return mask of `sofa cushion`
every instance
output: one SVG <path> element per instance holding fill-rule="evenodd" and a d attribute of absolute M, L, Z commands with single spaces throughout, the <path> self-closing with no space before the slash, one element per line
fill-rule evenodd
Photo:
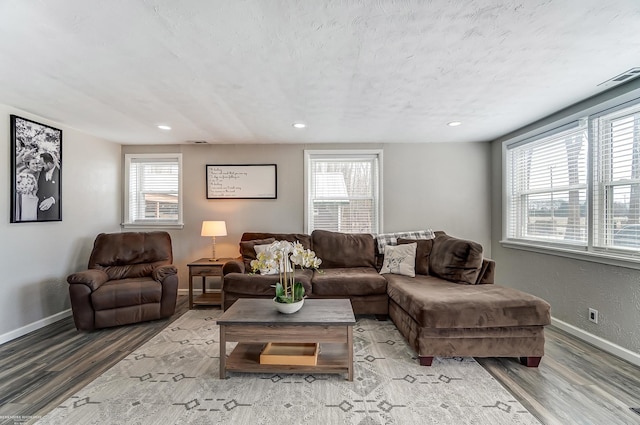
<path fill-rule="evenodd" d="M 312 239 L 312 245 L 317 257 L 322 260 L 321 269 L 337 268 L 366 267 L 375 268 L 376 263 L 375 256 L 375 240 L 371 234 L 352 234 L 333 232 L 322 230 L 314 230 L 311 235 Z"/>
<path fill-rule="evenodd" d="M 483 249 L 481 245 L 475 242 L 456 238 L 440 232 L 433 241 L 433 245 L 429 261 L 429 273 L 452 282 L 468 284 L 475 284 L 482 267 L 483 261 Z"/>
<path fill-rule="evenodd" d="M 246 271 L 249 272 L 252 270 L 250 263 L 257 258 L 257 253 L 255 249 L 255 245 L 267 245 L 275 242 L 275 238 L 268 238 L 264 239 L 258 239 L 240 242 L 240 252 L 242 256 Z"/>
<path fill-rule="evenodd" d="M 415 264 L 415 273 L 425 275 L 429 275 L 429 262 L 432 249 L 433 245 L 433 239 L 404 239 L 402 238 L 397 241 L 399 245 L 404 244 L 413 243 L 417 243 L 416 251 Z"/>
<path fill-rule="evenodd" d="M 150 278 L 131 278 L 119 280 L 112 280 L 107 282 L 102 285 L 95 291 L 91 293 L 91 300 L 94 310 L 104 310 L 130 306 L 134 306 L 151 303 L 160 303 L 162 296 L 162 285 L 158 282 Z"/>
<path fill-rule="evenodd" d="M 418 244 L 414 243 L 398 245 L 394 246 L 388 245 L 384 247 L 384 257 L 383 264 L 379 273 L 384 274 L 390 273 L 404 275 L 411 277 L 415 277 L 416 248 Z"/>
<path fill-rule="evenodd" d="M 279 275 L 264 275 L 241 273 L 229 273 L 223 277 L 223 292 L 247 295 L 265 296 L 266 295 L 275 297 L 275 284 L 279 282 Z M 313 274 L 313 270 L 303 270 L 297 269 L 295 272 L 295 282 L 302 282 L 306 295 L 310 295 L 312 291 L 311 279 Z"/>
<path fill-rule="evenodd" d="M 484 285 L 461 285 L 432 276 L 418 275 L 414 278 L 389 274 L 384 276 L 388 283 L 387 291 L 391 299 L 402 307 L 421 327 L 432 328 L 484 328 L 518 326 L 537 326 L 550 324 L 550 307 L 547 302 L 533 295 L 515 289 L 492 284 Z"/>
<path fill-rule="evenodd" d="M 369 267 L 356 267 L 352 268 L 342 268 L 324 269 L 321 271 L 315 271 L 312 278 L 313 294 L 320 296 L 343 296 L 364 295 L 385 294 L 387 284 L 385 278 L 377 273 L 376 269 Z"/>

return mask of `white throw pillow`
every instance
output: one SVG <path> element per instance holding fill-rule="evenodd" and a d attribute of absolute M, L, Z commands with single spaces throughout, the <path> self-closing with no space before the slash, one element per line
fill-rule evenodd
<path fill-rule="evenodd" d="M 387 244 L 384 248 L 384 259 L 380 274 L 387 274 L 387 273 L 404 275 L 406 276 L 415 277 L 415 262 L 417 243 L 411 243 L 392 246 Z"/>

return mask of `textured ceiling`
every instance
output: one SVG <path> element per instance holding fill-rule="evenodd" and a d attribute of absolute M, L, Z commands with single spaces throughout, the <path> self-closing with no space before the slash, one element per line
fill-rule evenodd
<path fill-rule="evenodd" d="M 431 0 L 187 0 L 0 0 L 0 102 L 110 140 L 128 144 L 160 144 L 204 140 L 210 143 L 429 142 L 489 141 L 604 90 L 600 83 L 640 64 L 640 3 L 636 0 L 521 0 L 517 1 Z M 295 121 L 306 121 L 308 128 L 296 131 L 291 125 Z M 174 130 L 164 133 L 155 126 L 168 123 Z M 463 121 L 460 127 L 447 127 L 447 121 Z"/>

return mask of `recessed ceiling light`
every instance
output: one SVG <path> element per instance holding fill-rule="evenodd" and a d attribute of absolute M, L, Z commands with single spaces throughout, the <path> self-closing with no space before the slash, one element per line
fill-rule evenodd
<path fill-rule="evenodd" d="M 449 126 L 452 127 L 460 126 L 463 123 L 459 121 L 453 121 L 446 124 Z"/>
<path fill-rule="evenodd" d="M 300 129 L 306 128 L 306 124 L 301 122 L 296 122 L 291 125 L 295 128 Z"/>
<path fill-rule="evenodd" d="M 159 125 L 156 127 L 162 130 L 166 130 L 165 131 L 171 130 L 171 127 L 167 125 Z"/>

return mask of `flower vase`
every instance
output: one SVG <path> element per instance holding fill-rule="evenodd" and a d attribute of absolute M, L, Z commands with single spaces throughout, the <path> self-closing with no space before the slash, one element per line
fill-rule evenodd
<path fill-rule="evenodd" d="M 304 303 L 304 299 L 296 302 L 290 303 L 280 303 L 274 298 L 273 300 L 277 310 L 281 313 L 287 314 L 291 314 L 296 312 L 300 310 Z"/>

